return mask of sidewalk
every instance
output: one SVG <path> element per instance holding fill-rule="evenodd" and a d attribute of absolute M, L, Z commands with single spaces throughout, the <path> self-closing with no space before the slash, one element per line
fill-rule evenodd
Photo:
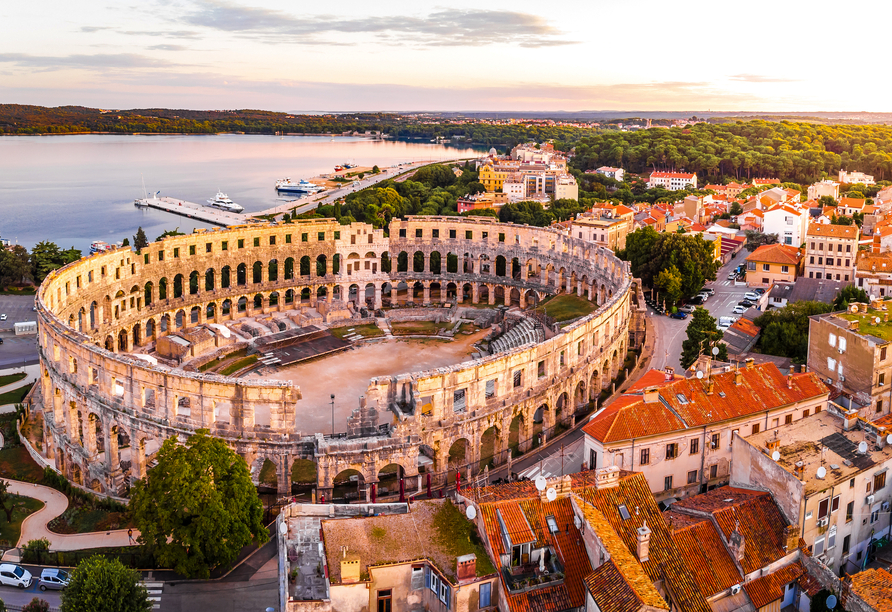
<path fill-rule="evenodd" d="M 45 504 L 43 508 L 28 516 L 23 522 L 20 536 L 15 549 L 11 549 L 2 556 L 2 561 L 18 561 L 20 557 L 18 549 L 32 539 L 46 538 L 50 542 L 49 550 L 66 551 L 105 547 L 123 547 L 134 545 L 139 534 L 138 530 L 133 531 L 134 544 L 129 541 L 127 529 L 77 534 L 58 534 L 50 531 L 47 527 L 48 522 L 63 513 L 68 506 L 68 498 L 60 492 L 45 486 L 8 479 L 10 492 L 40 500 Z"/>
<path fill-rule="evenodd" d="M 26 375 L 23 379 L 4 386 L 0 387 L 0 394 L 15 390 L 37 380 L 40 374 L 40 364 L 33 364 L 25 367 L 24 371 Z M 22 372 L 22 366 L 0 370 L 0 375 L 8 375 Z M 15 404 L 0 405 L 0 413 L 7 413 L 14 412 L 15 408 Z"/>

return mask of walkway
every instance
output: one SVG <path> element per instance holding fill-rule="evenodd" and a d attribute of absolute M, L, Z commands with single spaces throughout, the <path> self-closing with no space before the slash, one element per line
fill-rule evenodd
<path fill-rule="evenodd" d="M 33 364 L 25 367 L 24 371 L 27 375 L 22 379 L 1 387 L 0 388 L 0 394 L 17 389 L 37 380 L 40 372 L 40 364 Z M 10 413 L 15 411 L 15 404 L 0 405 L 0 413 Z M 6 375 L 18 373 L 22 371 L 21 366 L 0 371 L 0 375 Z"/>
<path fill-rule="evenodd" d="M 46 538 L 50 542 L 49 549 L 57 551 L 66 551 L 105 547 L 123 547 L 133 545 L 140 532 L 133 530 L 134 543 L 129 541 L 127 529 L 76 534 L 57 534 L 48 529 L 47 524 L 65 511 L 68 506 L 68 498 L 60 492 L 45 486 L 13 480 L 7 480 L 10 492 L 40 500 L 45 504 L 43 508 L 25 518 L 22 525 L 21 534 L 15 548 L 7 551 L 1 559 L 5 561 L 20 561 L 19 549 L 32 539 Z"/>

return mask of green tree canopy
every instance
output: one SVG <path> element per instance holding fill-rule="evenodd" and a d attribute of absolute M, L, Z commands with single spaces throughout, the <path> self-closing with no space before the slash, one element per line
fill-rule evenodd
<path fill-rule="evenodd" d="M 34 280 L 39 283 L 52 271 L 81 258 L 81 251 L 72 248 L 62 251 L 55 243 L 47 241 L 41 241 L 32 249 L 30 258 L 31 266 L 31 273 Z"/>
<path fill-rule="evenodd" d="M 827 195 L 822 196 L 818 199 L 818 203 L 823 207 L 832 207 L 837 205 L 837 200 L 831 196 Z"/>
<path fill-rule="evenodd" d="M 712 347 L 718 347 L 719 353 L 715 358 L 720 361 L 728 361 L 726 344 L 718 342 L 723 338 L 723 333 L 716 327 L 716 320 L 705 308 L 697 307 L 694 311 L 692 318 L 687 327 L 687 338 L 682 344 L 681 366 L 686 369 L 695 362 L 701 353 L 711 355 Z"/>
<path fill-rule="evenodd" d="M 262 522 L 262 507 L 245 461 L 220 439 L 209 436 L 208 431 L 201 429 L 188 439 L 185 445 L 178 445 L 174 437 L 166 439 L 157 455 L 157 465 L 148 471 L 145 481 L 138 481 L 131 493 L 130 507 L 133 518 L 140 530 L 140 542 L 152 547 L 160 564 L 186 576 L 208 578 L 211 569 L 234 561 L 243 547 L 255 542 L 261 544 L 268 539 L 268 533 Z"/>
<path fill-rule="evenodd" d="M 758 247 L 769 244 L 775 244 L 778 242 L 778 238 L 777 234 L 766 234 L 753 230 L 745 230 L 744 234 L 746 238 L 745 248 L 750 251 L 755 251 Z"/>
<path fill-rule="evenodd" d="M 667 304 L 674 305 L 681 298 L 682 286 L 682 276 L 674 265 L 658 273 L 654 280 L 654 287 L 661 293 Z"/>
<path fill-rule="evenodd" d="M 805 363 L 807 356 L 808 346 L 809 316 L 830 312 L 832 308 L 830 304 L 816 301 L 799 301 L 778 309 L 772 309 L 755 319 L 754 323 L 762 329 L 757 345 L 761 352 L 772 355 L 792 358 L 795 363 Z"/>
<path fill-rule="evenodd" d="M 832 304 L 832 311 L 846 310 L 851 302 L 871 303 L 869 297 L 864 290 L 853 285 L 848 285 L 840 290 Z"/>
<path fill-rule="evenodd" d="M 69 586 L 61 592 L 61 612 L 82 612 L 88 610 L 92 612 L 147 612 L 152 608 L 146 590 L 140 583 L 141 577 L 138 571 L 127 568 L 117 559 L 111 560 L 98 554 L 81 562 L 70 574 Z"/>
<path fill-rule="evenodd" d="M 630 262 L 633 275 L 641 278 L 645 285 L 654 286 L 655 280 L 662 271 L 672 268 L 681 276 L 681 290 L 680 297 L 692 296 L 701 290 L 706 280 L 715 280 L 718 263 L 714 258 L 715 253 L 713 243 L 704 240 L 701 235 L 690 235 L 666 232 L 658 234 L 651 226 L 634 231 L 626 237 L 626 249 L 616 252 L 619 257 Z M 670 277 L 663 277 L 665 282 Z"/>
<path fill-rule="evenodd" d="M 23 282 L 31 273 L 32 268 L 30 263 L 29 256 L 24 247 L 17 245 L 12 250 L 0 249 L 0 288 L 5 289 L 11 284 Z"/>
<path fill-rule="evenodd" d="M 147 237 L 142 227 L 140 226 L 137 231 L 135 235 L 133 240 L 133 244 L 137 252 L 148 246 L 148 242 Z"/>

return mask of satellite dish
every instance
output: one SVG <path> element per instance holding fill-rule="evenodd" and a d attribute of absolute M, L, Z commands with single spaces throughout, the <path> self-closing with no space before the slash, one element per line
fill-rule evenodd
<path fill-rule="evenodd" d="M 712 353 L 715 357 L 716 356 L 719 354 L 719 348 L 717 347 L 713 347 L 712 349 Z"/>
<path fill-rule="evenodd" d="M 547 490 L 546 495 L 548 501 L 553 501 L 557 498 L 556 490 L 552 487 Z"/>
<path fill-rule="evenodd" d="M 771 456 L 773 461 L 778 461 L 780 457 L 780 455 L 779 451 L 775 450 L 772 454 Z"/>
<path fill-rule="evenodd" d="M 698 370 L 696 373 L 696 377 L 701 380 L 704 376 L 703 372 Z"/>
<path fill-rule="evenodd" d="M 892 434 L 888 434 L 886 438 L 886 443 L 888 444 L 892 444 Z"/>
<path fill-rule="evenodd" d="M 832 610 L 837 604 L 837 599 L 835 595 L 832 594 L 827 597 L 825 604 L 827 608 Z"/>
<path fill-rule="evenodd" d="M 880 319 L 879 317 L 875 317 L 874 320 L 875 323 L 878 324 L 880 323 Z"/>
<path fill-rule="evenodd" d="M 279 528 L 278 529 L 280 534 L 284 535 L 287 534 L 288 528 L 288 526 L 284 521 L 279 524 Z"/>
<path fill-rule="evenodd" d="M 535 485 L 538 491 L 542 491 L 546 489 L 547 483 L 546 478 L 541 474 L 535 478 Z"/>
<path fill-rule="evenodd" d="M 862 454 L 866 453 L 868 449 L 867 443 L 863 441 L 859 443 L 858 448 L 858 452 Z"/>
<path fill-rule="evenodd" d="M 468 506 L 466 510 L 466 515 L 469 520 L 474 520 L 476 517 L 476 510 L 474 506 Z"/>
<path fill-rule="evenodd" d="M 825 467 L 822 466 L 818 468 L 817 472 L 817 476 L 820 480 L 821 479 L 825 478 L 826 476 L 827 471 Z"/>

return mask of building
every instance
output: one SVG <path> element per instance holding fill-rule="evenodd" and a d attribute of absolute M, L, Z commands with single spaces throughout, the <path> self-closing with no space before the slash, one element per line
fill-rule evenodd
<path fill-rule="evenodd" d="M 831 197 L 835 200 L 839 200 L 839 182 L 828 180 L 822 180 L 809 186 L 807 192 L 807 199 L 817 201 L 819 198 L 827 196 Z"/>
<path fill-rule="evenodd" d="M 780 180 L 776 178 L 754 178 L 752 181 L 752 185 L 757 186 L 778 185 L 782 184 Z"/>
<path fill-rule="evenodd" d="M 890 525 L 889 503 L 892 481 L 887 482 L 888 471 L 892 464 L 892 445 L 886 444 L 886 427 L 876 427 L 833 405 L 831 409 L 796 421 L 778 430 L 734 436 L 731 466 L 731 485 L 771 492 L 788 523 L 796 526 L 811 555 L 839 575 L 844 571 L 851 573 L 862 569 L 867 547 L 888 532 Z"/>
<path fill-rule="evenodd" d="M 892 387 L 892 349 L 892 325 L 888 321 L 889 315 L 883 304 L 875 301 L 871 306 L 864 304 L 852 304 L 847 312 L 830 313 L 812 316 L 809 323 L 808 368 L 825 382 L 853 398 L 863 407 L 859 412 L 864 419 L 875 419 L 889 413 Z"/>
<path fill-rule="evenodd" d="M 854 282 L 855 265 L 858 248 L 858 240 L 859 234 L 857 225 L 826 225 L 814 223 L 809 225 L 806 237 L 806 248 L 804 268 L 804 275 L 810 278 L 823 279 L 830 279 Z"/>
<path fill-rule="evenodd" d="M 866 204 L 866 200 L 861 198 L 854 198 L 844 197 L 839 200 L 837 208 L 837 214 L 852 217 L 855 213 L 862 214 Z"/>
<path fill-rule="evenodd" d="M 888 570 L 871 568 L 853 575 L 848 580 L 848 588 L 843 590 L 844 596 L 842 603 L 845 609 L 863 609 L 856 607 L 855 598 L 876 612 L 892 612 L 892 575 Z"/>
<path fill-rule="evenodd" d="M 489 193 L 504 193 L 509 201 L 519 201 L 533 199 L 537 195 L 552 197 L 556 199 L 578 199 L 578 185 L 574 177 L 567 172 L 565 167 L 560 167 L 553 164 L 529 164 L 513 161 L 498 161 L 500 162 L 483 164 L 479 169 L 478 180 Z"/>
<path fill-rule="evenodd" d="M 763 233 L 777 235 L 779 243 L 799 247 L 805 240 L 808 218 L 808 209 L 798 209 L 786 204 L 776 204 L 763 212 Z"/>
<path fill-rule="evenodd" d="M 763 313 L 753 308 L 748 308 L 724 333 L 722 339 L 727 346 L 729 355 L 741 355 L 749 352 L 753 347 L 758 339 L 761 329 L 754 323 L 754 319 Z"/>
<path fill-rule="evenodd" d="M 762 210 L 753 208 L 753 210 L 747 211 L 737 216 L 737 222 L 740 226 L 742 230 L 752 230 L 761 232 L 763 227 L 764 215 Z"/>
<path fill-rule="evenodd" d="M 472 195 L 466 195 L 457 199 L 457 209 L 458 213 L 467 212 L 473 210 L 492 209 L 496 210 L 505 204 L 509 202 L 509 196 L 503 193 L 495 193 L 485 192 Z"/>
<path fill-rule="evenodd" d="M 802 257 L 801 249 L 791 246 L 779 244 L 761 245 L 746 258 L 747 266 L 747 285 L 752 286 L 759 286 L 766 287 L 779 282 L 792 283 L 797 278 Z"/>
<path fill-rule="evenodd" d="M 855 274 L 857 280 L 856 285 L 864 290 L 871 299 L 880 299 L 892 294 L 892 252 L 863 252 L 858 255 Z"/>
<path fill-rule="evenodd" d="M 670 372 L 651 370 L 625 393 L 590 420 L 583 429 L 585 436 L 585 454 L 589 467 L 612 466 L 643 473 L 657 499 L 680 498 L 728 483 L 731 435 L 737 430 L 747 433 L 776 428 L 826 406 L 829 392 L 814 373 L 795 374 L 785 377 L 773 363 L 755 365 L 749 359 L 746 366 L 733 371 L 707 374 L 703 380 L 677 378 Z"/>
<path fill-rule="evenodd" d="M 581 216 L 573 220 L 569 230 L 571 235 L 586 240 L 591 241 L 615 251 L 625 248 L 626 238 L 631 228 L 631 223 L 627 218 L 607 216 L 596 217 Z"/>
<path fill-rule="evenodd" d="M 623 181 L 624 173 L 624 169 L 605 166 L 602 166 L 596 170 L 596 173 L 601 174 L 610 178 L 614 179 L 618 181 Z"/>
<path fill-rule="evenodd" d="M 657 187 L 662 187 L 671 191 L 675 191 L 685 189 L 689 187 L 697 188 L 697 177 L 695 173 L 691 174 L 668 172 L 653 172 L 650 176 L 646 188 L 651 189 Z"/>
<path fill-rule="evenodd" d="M 779 283 L 774 285 L 769 292 L 768 305 L 779 308 L 798 301 L 816 301 L 831 304 L 842 289 L 852 283 L 827 279 L 818 279 L 799 276 L 794 283 Z"/>
<path fill-rule="evenodd" d="M 873 175 L 867 175 L 861 172 L 847 172 L 843 170 L 839 171 L 838 179 L 840 183 L 851 184 L 856 184 L 858 183 L 868 185 L 876 184 Z"/>
<path fill-rule="evenodd" d="M 293 504 L 285 507 L 277 522 L 281 573 L 279 577 L 280 609 L 286 612 L 357 610 L 361 609 L 400 612 L 415 610 L 469 612 L 494 608 L 501 603 L 497 570 L 475 533 L 476 528 L 449 499 L 415 501 L 410 507 L 406 504 L 329 505 Z"/>

